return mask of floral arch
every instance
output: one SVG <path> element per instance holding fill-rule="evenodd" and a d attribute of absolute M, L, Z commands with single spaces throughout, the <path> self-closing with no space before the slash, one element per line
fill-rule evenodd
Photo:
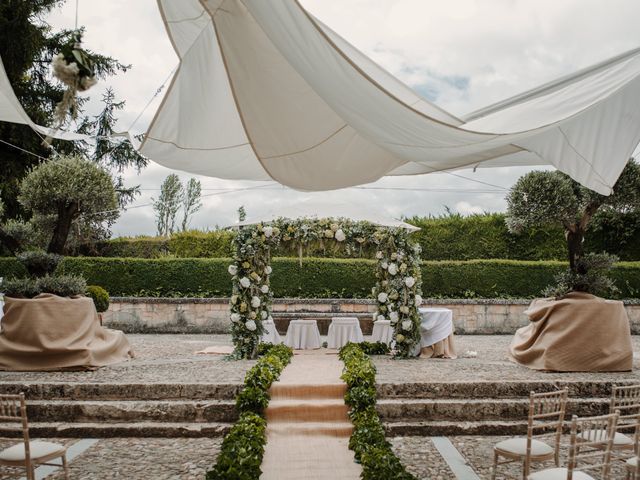
<path fill-rule="evenodd" d="M 374 253 L 377 261 L 375 276 L 376 282 L 371 294 L 377 301 L 377 310 L 374 316 L 374 321 L 386 319 L 392 322 L 395 343 L 394 357 L 409 358 L 420 340 L 418 307 L 421 303 L 420 246 L 409 238 L 409 231 L 403 228 L 381 226 L 365 221 L 355 221 L 343 218 L 295 219 L 280 218 L 271 222 L 255 224 L 241 227 L 234 239 L 235 254 L 234 261 L 228 268 L 233 284 L 230 306 L 231 327 L 235 358 L 255 358 L 260 339 L 264 331 L 263 322 L 271 318 L 272 293 L 270 283 L 272 268 L 270 264 L 273 249 L 281 245 L 302 252 L 303 246 L 313 244 L 323 247 L 340 247 L 349 255 L 369 250 Z"/>

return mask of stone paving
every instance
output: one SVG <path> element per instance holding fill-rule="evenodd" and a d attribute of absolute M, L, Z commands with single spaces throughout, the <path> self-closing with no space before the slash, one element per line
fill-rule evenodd
<path fill-rule="evenodd" d="M 205 472 L 215 463 L 222 440 L 205 438 L 193 439 L 119 438 L 101 440 L 70 462 L 71 479 L 81 480 L 102 480 L 106 478 L 141 480 L 152 478 L 156 480 L 203 480 Z M 396 437 L 390 439 L 393 449 L 410 472 L 422 480 L 454 480 L 455 476 L 429 437 Z M 448 438 L 482 480 L 489 480 L 492 462 L 492 449 L 494 444 L 508 437 L 461 436 Z M 519 478 L 521 470 L 519 463 L 499 467 L 497 480 Z M 612 480 L 625 478 L 623 463 L 616 462 L 612 471 Z M 46 477 L 46 480 L 61 480 L 65 477 L 60 470 Z M 52 439 L 57 442 L 71 445 L 78 440 Z M 0 447 L 4 448 L 14 442 L 10 440 L 0 439 Z M 552 467 L 554 462 L 546 462 L 533 469 Z M 567 448 L 562 447 L 562 462 L 566 461 Z"/>

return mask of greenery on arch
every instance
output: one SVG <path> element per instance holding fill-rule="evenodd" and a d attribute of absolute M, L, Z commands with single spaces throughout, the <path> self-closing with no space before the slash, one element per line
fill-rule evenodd
<path fill-rule="evenodd" d="M 234 239 L 235 254 L 234 261 L 228 268 L 233 283 L 230 304 L 231 331 L 235 349 L 233 354 L 237 358 L 256 358 L 259 341 L 264 332 L 263 322 L 272 319 L 272 293 L 270 283 L 272 250 L 279 245 L 297 248 L 301 255 L 304 247 L 314 244 L 323 248 L 342 248 L 349 252 L 371 250 L 377 259 L 376 284 L 371 293 L 377 301 L 377 309 L 373 321 L 389 320 L 394 329 L 395 347 L 393 353 L 396 358 L 408 358 L 414 353 L 420 340 L 418 307 L 421 303 L 420 247 L 409 238 L 409 231 L 402 228 L 378 226 L 366 221 L 355 221 L 344 218 L 321 218 L 292 219 L 279 218 L 268 224 L 263 223 L 241 227 Z"/>

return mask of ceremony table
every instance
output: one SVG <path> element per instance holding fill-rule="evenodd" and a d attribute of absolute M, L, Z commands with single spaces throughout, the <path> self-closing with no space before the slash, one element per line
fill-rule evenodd
<path fill-rule="evenodd" d="M 421 334 L 420 351 L 415 353 L 423 357 L 433 357 L 456 358 L 455 350 L 453 340 L 453 314 L 452 310 L 443 308 L 420 308 L 419 312 L 421 319 L 421 324 L 420 328 Z"/>
<path fill-rule="evenodd" d="M 392 342 L 393 338 L 393 329 L 390 324 L 390 320 L 376 320 L 373 324 L 373 328 L 371 340 L 373 342 L 380 342 L 384 343 L 388 345 Z"/>
<path fill-rule="evenodd" d="M 356 343 L 360 343 L 364 341 L 364 338 L 360 326 L 359 320 L 355 317 L 334 317 L 328 329 L 328 348 L 334 349 L 338 349 L 350 342 Z"/>
<path fill-rule="evenodd" d="M 320 335 L 316 320 L 291 320 L 289 324 L 284 344 L 294 349 L 317 349 L 321 348 L 321 342 Z"/>
<path fill-rule="evenodd" d="M 275 324 L 273 320 L 266 320 L 262 323 L 265 330 L 260 340 L 264 343 L 270 343 L 275 345 L 283 343 L 282 342 L 281 338 L 276 328 Z"/>

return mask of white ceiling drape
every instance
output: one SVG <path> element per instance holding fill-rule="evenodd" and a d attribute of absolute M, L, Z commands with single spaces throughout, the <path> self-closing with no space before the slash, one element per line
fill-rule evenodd
<path fill-rule="evenodd" d="M 182 63 L 147 133 L 141 153 L 170 168 L 227 179 L 274 180 L 299 190 L 328 190 L 371 182 L 387 175 L 407 175 L 469 167 L 525 165 L 553 165 L 587 187 L 608 195 L 640 139 L 640 48 L 580 72 L 459 119 L 427 101 L 376 64 L 311 15 L 296 0 L 158 0 L 168 32 Z"/>

